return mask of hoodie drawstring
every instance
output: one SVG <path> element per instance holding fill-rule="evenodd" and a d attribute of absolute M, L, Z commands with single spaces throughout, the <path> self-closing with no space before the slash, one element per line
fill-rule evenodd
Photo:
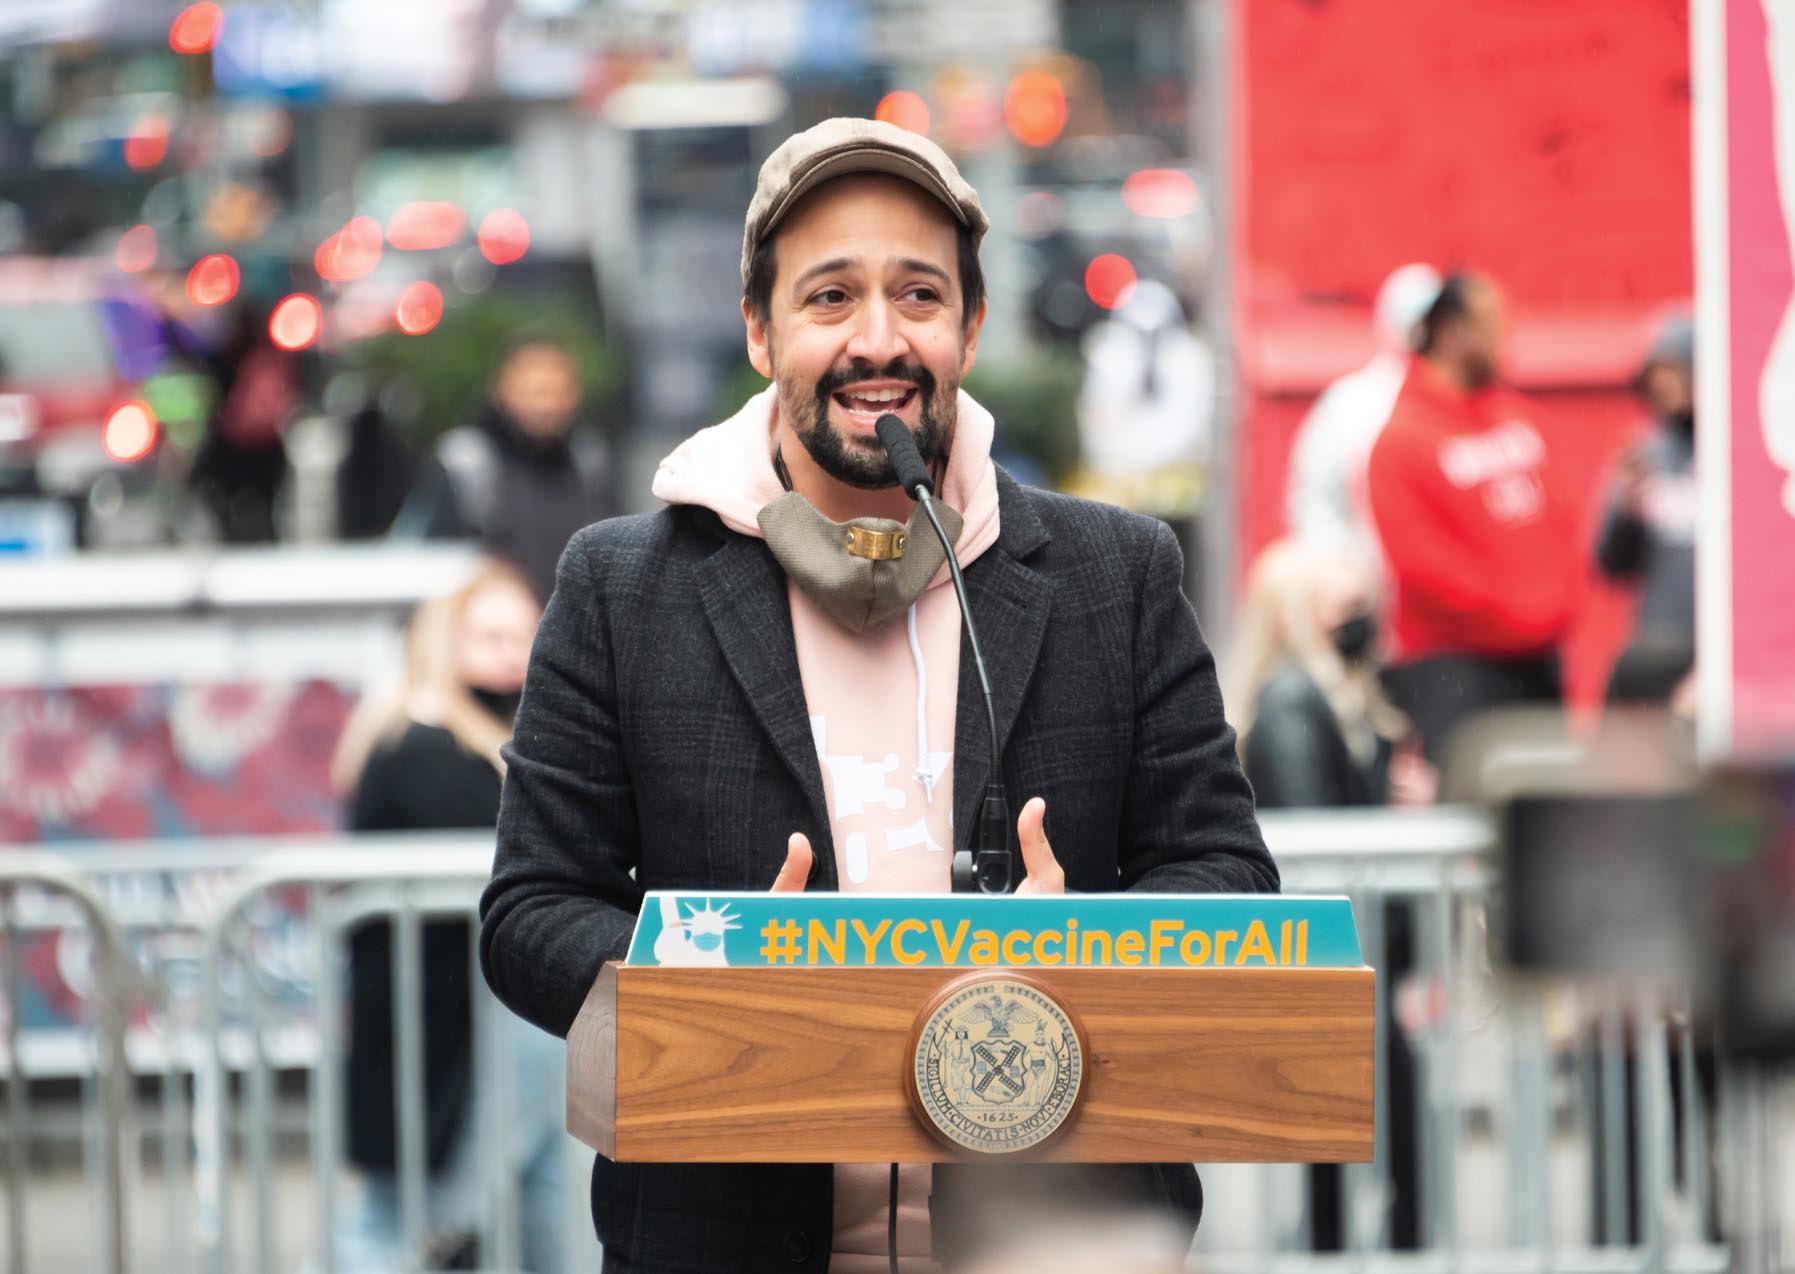
<path fill-rule="evenodd" d="M 914 776 L 924 789 L 926 801 L 932 805 L 935 786 L 941 776 L 929 767 L 929 752 L 927 726 L 927 674 L 917 629 L 917 610 L 914 602 L 907 611 L 907 636 L 917 675 L 917 749 L 918 767 Z"/>

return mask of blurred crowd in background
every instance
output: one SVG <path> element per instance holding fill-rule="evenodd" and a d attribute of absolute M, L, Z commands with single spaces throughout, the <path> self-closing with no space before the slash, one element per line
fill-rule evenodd
<path fill-rule="evenodd" d="M 1445 729 L 1478 702 L 1568 694 L 1585 705 L 1603 698 L 1643 583 L 1642 628 L 1613 687 L 1668 701 L 1689 671 L 1692 339 L 1672 313 L 1693 291 L 1689 243 L 1687 18 L 1677 5 L 1588 5 L 1563 20 L 1438 7 L 1393 44 L 1375 41 L 1377 3 L 1359 15 L 1141 0 L 1095 5 L 781 0 L 755 8 L 680 0 L 425 0 L 374 7 L 328 0 L 250 5 L 12 1 L 0 9 L 0 549 L 20 556 L 172 545 L 473 537 L 546 587 L 561 543 L 585 521 L 648 506 L 646 474 L 684 432 L 728 415 L 760 383 L 745 363 L 732 258 L 757 159 L 791 127 L 832 114 L 875 115 L 930 134 L 954 153 L 992 210 L 990 324 L 970 390 L 997 415 L 999 455 L 1021 478 L 1127 504 L 1169 519 L 1183 533 L 1206 626 L 1231 638 L 1242 598 L 1256 596 L 1251 682 L 1317 640 L 1264 618 L 1307 571 L 1277 560 L 1355 553 L 1367 594 L 1349 606 L 1384 621 L 1347 660 L 1388 656 L 1406 667 L 1388 686 L 1436 764 Z M 1452 475 L 1410 473 L 1402 437 L 1439 428 L 1474 434 Z M 1580 82 L 1549 58 L 1503 59 L 1544 34 L 1585 59 Z M 1438 653 L 1468 649 L 1480 657 L 1448 671 L 1468 702 L 1438 704 Z M 1516 104 L 1512 123 L 1470 108 L 1499 90 Z M 1635 106 L 1597 101 L 1603 83 L 1631 85 Z M 1445 376 L 1432 395 L 1408 372 L 1413 359 Z M 1546 541 L 1559 570 L 1527 570 Z M 1477 526 L 1473 503 L 1508 502 Z"/>
<path fill-rule="evenodd" d="M 588 521 L 651 507 L 648 480 L 663 454 L 764 387 L 745 358 L 736 260 L 759 161 L 790 132 L 832 115 L 875 116 L 931 136 L 953 154 L 993 221 L 983 252 L 991 310 L 968 391 L 997 417 L 996 458 L 1021 480 L 1127 505 L 1173 524 L 1261 808 L 1423 806 L 1455 798 L 1449 740 L 1486 709 L 1546 705 L 1590 726 L 1622 704 L 1694 716 L 1695 422 L 1688 5 L 1667 0 L 1591 0 L 1556 6 L 1280 0 L 380 0 L 0 0 L 0 564 L 248 546 L 475 544 L 484 561 L 412 618 L 399 667 L 368 667 L 330 692 L 204 699 L 186 728 L 178 687 L 163 714 L 190 770 L 208 728 L 234 739 L 207 781 L 107 804 L 130 784 L 133 738 L 94 760 L 91 736 L 162 712 L 4 677 L 0 743 L 34 762 L 0 778 L 0 842 L 234 831 L 490 827 L 527 645 L 566 539 Z M 349 1268 L 394 1242 L 390 935 L 374 925 L 351 949 L 350 1158 L 373 1182 L 341 1240 Z M 469 1072 L 467 925 L 440 921 L 423 938 L 429 967 L 449 970 L 426 1007 L 432 1197 L 451 1238 L 472 1224 L 454 1203 Z M 1412 1125 L 1398 1123 L 1391 1245 L 1417 1243 Z M 1344 1243 L 1338 1178 L 1315 1174 L 1310 1237 L 1318 1250 Z M 1405 908 L 1391 907 L 1376 962 L 1398 983 L 1413 961 Z M 1410 1104 L 1413 1063 L 1395 1028 L 1385 1058 L 1400 1107 Z M 283 756 L 285 793 L 255 785 L 259 747 Z"/>

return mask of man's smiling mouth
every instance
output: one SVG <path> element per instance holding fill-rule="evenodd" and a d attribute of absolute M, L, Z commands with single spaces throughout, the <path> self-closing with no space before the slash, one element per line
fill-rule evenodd
<path fill-rule="evenodd" d="M 909 407 L 916 397 L 918 387 L 911 385 L 868 389 L 856 387 L 830 395 L 834 401 L 849 412 L 875 419 L 886 412 L 901 413 Z"/>

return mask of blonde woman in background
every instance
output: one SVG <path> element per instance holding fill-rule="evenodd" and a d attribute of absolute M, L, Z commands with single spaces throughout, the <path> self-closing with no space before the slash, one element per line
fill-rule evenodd
<path fill-rule="evenodd" d="M 364 701 L 345 729 L 332 772 L 347 801 L 349 830 L 359 833 L 495 828 L 504 768 L 499 749 L 510 737 L 541 608 L 528 581 L 516 568 L 494 561 L 482 564 L 456 592 L 420 604 L 407 631 L 403 673 L 394 689 Z M 350 1021 L 345 1105 L 347 1154 L 364 1178 L 337 1237 L 337 1263 L 349 1271 L 454 1267 L 474 1258 L 491 1265 L 496 1254 L 472 1251 L 485 1204 L 473 1120 L 475 1082 L 470 976 L 473 930 L 467 919 L 430 920 L 423 927 L 423 1017 L 428 1215 L 426 1252 L 405 1253 L 398 1205 L 391 925 L 382 919 L 351 929 L 348 966 Z M 511 1090 L 551 1113 L 546 1124 L 523 1113 L 511 1123 L 511 1140 L 519 1155 L 524 1269 L 544 1274 L 557 1270 L 560 1148 L 551 1106 L 540 1094 L 560 1089 L 551 1073 L 559 1061 L 559 1041 L 502 1013 L 515 1064 Z"/>
<path fill-rule="evenodd" d="M 1378 676 L 1376 611 L 1371 576 L 1361 558 L 1347 547 L 1289 538 L 1270 544 L 1256 560 L 1249 577 L 1240 645 L 1229 695 L 1246 771 L 1260 808 L 1429 803 L 1433 790 L 1431 771 L 1418 759 L 1395 749 L 1410 731 L 1406 719 L 1385 698 Z"/>
<path fill-rule="evenodd" d="M 1411 744 L 1408 721 L 1386 699 L 1379 680 L 1374 579 L 1363 557 L 1345 543 L 1287 538 L 1265 548 L 1250 572 L 1233 682 L 1226 700 L 1234 711 L 1244 765 L 1259 809 L 1431 804 L 1437 784 L 1434 771 Z M 1388 1233 L 1391 1247 L 1411 1250 L 1419 1245 L 1418 1174 L 1412 1055 L 1403 1034 L 1391 1021 L 1381 1064 L 1390 1078 Z M 1339 1167 L 1320 1164 L 1309 1169 L 1309 1238 L 1315 1251 L 1342 1251 L 1346 1239 Z M 1413 964 L 1411 919 L 1405 902 L 1392 899 L 1384 907 L 1385 951 L 1366 953 L 1393 987 Z"/>

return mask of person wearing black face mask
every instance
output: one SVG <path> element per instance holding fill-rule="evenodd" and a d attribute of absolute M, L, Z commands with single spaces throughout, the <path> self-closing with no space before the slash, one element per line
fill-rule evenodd
<path fill-rule="evenodd" d="M 1362 663 L 1373 655 L 1377 633 L 1375 617 L 1368 611 L 1361 611 L 1335 625 L 1330 633 L 1330 639 L 1337 653 L 1350 665 Z"/>
<path fill-rule="evenodd" d="M 1235 707 L 1244 763 L 1259 807 L 1379 805 L 1394 799 L 1421 802 L 1429 796 L 1426 779 L 1394 745 L 1408 733 L 1408 723 L 1385 699 L 1377 678 L 1377 624 L 1367 568 L 1350 550 L 1289 539 L 1268 547 L 1255 564 L 1249 584 L 1236 686 L 1227 701 Z"/>
<path fill-rule="evenodd" d="M 365 700 L 345 729 L 332 778 L 348 796 L 348 827 L 355 832 L 491 829 L 497 824 L 503 769 L 500 748 L 510 738 L 540 610 L 530 580 L 517 568 L 495 560 L 482 567 L 455 593 L 421 604 L 407 633 L 405 675 L 394 693 Z M 476 1192 L 462 1188 L 477 1162 L 470 1125 L 475 1083 L 470 979 L 472 930 L 467 920 L 426 921 L 422 941 L 428 1248 L 423 1254 L 403 1252 L 397 1186 L 391 925 L 385 920 L 365 922 L 350 931 L 348 969 L 350 1022 L 345 1095 L 345 1150 L 363 1178 L 334 1237 L 337 1268 L 352 1271 L 399 1268 L 461 1258 L 481 1218 L 457 1211 Z M 561 1206 L 555 1174 L 561 1149 L 553 1140 L 523 1167 L 526 1218 L 533 1203 Z M 519 1022 L 511 1048 L 524 1075 L 558 1054 L 558 1041 Z M 560 1231 L 557 1223 L 523 1225 L 524 1268 L 546 1274 L 559 1268 L 552 1253 L 531 1251 Z M 512 1129 L 513 1143 L 533 1141 L 527 1120 Z"/>
<path fill-rule="evenodd" d="M 1412 745 L 1409 721 L 1386 700 L 1378 676 L 1378 628 L 1369 568 L 1358 553 L 1340 544 L 1289 538 L 1265 548 L 1250 573 L 1239 648 L 1226 701 L 1235 712 L 1244 765 L 1259 808 L 1431 804 L 1436 784 L 1433 770 Z M 1415 1248 L 1419 1240 L 1418 1146 L 1413 1095 L 1413 1061 L 1403 1035 L 1391 1021 L 1379 1065 L 1390 1077 L 1389 1143 L 1391 1243 L 1396 1249 Z M 1342 1251 L 1346 1230 L 1339 1167 L 1318 1164 L 1309 1170 L 1310 1237 L 1314 1251 Z M 1383 950 L 1369 955 L 1393 980 L 1413 966 L 1410 915 L 1401 902 L 1386 906 Z"/>
<path fill-rule="evenodd" d="M 1612 672 L 1608 695 L 1610 702 L 1667 703 L 1687 684 L 1694 663 L 1694 540 L 1696 501 L 1694 466 L 1693 325 L 1688 315 L 1680 314 L 1664 322 L 1634 383 L 1635 390 L 1651 408 L 1658 424 L 1652 434 L 1623 457 L 1595 557 L 1605 576 L 1639 588 L 1639 605 L 1634 633 Z"/>

